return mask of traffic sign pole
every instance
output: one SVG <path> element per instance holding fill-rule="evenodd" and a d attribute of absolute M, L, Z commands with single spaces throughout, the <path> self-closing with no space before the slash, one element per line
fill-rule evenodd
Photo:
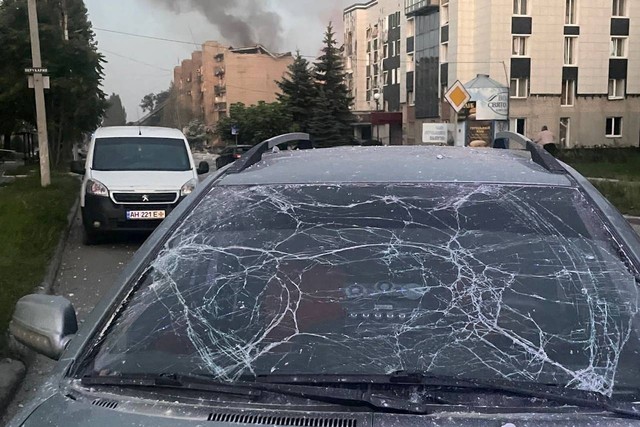
<path fill-rule="evenodd" d="M 45 100 L 44 93 L 44 83 L 40 49 L 40 45 L 38 23 L 36 0 L 28 0 L 28 6 L 29 24 L 33 67 L 35 72 L 33 76 L 35 95 L 38 137 L 41 179 L 41 184 L 43 188 L 49 186 L 51 182 L 48 137 Z"/>

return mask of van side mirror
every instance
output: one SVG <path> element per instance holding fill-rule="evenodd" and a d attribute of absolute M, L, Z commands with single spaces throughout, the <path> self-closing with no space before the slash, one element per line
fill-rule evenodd
<path fill-rule="evenodd" d="M 197 171 L 198 174 L 201 175 L 209 173 L 210 169 L 209 164 L 205 161 L 201 161 L 199 164 Z"/>
<path fill-rule="evenodd" d="M 71 172 L 77 174 L 81 175 L 85 175 L 86 171 L 85 166 L 85 162 L 83 161 L 72 161 L 70 164 L 70 168 Z"/>
<path fill-rule="evenodd" d="M 77 331 L 77 323 L 76 314 L 71 302 L 62 297 L 47 295 L 28 295 L 18 300 L 9 328 L 10 332 L 17 341 L 31 349 L 54 360 L 58 360 Z"/>

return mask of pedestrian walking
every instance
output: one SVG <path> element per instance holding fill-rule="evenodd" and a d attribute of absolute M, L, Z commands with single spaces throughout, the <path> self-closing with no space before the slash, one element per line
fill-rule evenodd
<path fill-rule="evenodd" d="M 555 156 L 557 152 L 557 148 L 555 139 L 555 135 L 550 131 L 545 124 L 534 140 L 534 142 L 542 146 L 546 151 Z"/>

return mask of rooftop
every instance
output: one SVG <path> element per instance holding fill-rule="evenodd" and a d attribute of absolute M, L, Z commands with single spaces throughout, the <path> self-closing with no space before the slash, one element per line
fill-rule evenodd
<path fill-rule="evenodd" d="M 241 173 L 226 175 L 219 185 L 297 184 L 374 183 L 388 183 L 471 182 L 571 186 L 571 182 L 565 175 L 551 173 L 531 160 L 531 154 L 527 151 L 424 146 L 390 146 L 386 147 L 345 147 L 311 150 L 283 151 L 264 155 L 262 160 Z"/>

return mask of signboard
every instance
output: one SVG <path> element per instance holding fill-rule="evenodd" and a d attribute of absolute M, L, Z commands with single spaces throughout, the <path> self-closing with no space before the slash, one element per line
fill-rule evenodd
<path fill-rule="evenodd" d="M 477 108 L 476 120 L 487 120 L 504 121 L 508 120 L 509 112 L 509 93 L 507 88 L 472 88 L 468 91 L 470 92 L 472 99 L 476 102 Z"/>
<path fill-rule="evenodd" d="M 467 133 L 467 137 L 466 146 L 470 145 L 471 142 L 476 141 L 483 141 L 489 148 L 492 144 L 493 135 L 492 130 L 492 121 L 481 121 L 469 120 L 468 124 Z"/>
<path fill-rule="evenodd" d="M 426 144 L 453 145 L 454 141 L 454 137 L 455 125 L 444 123 L 424 123 L 423 125 L 422 142 Z"/>
<path fill-rule="evenodd" d="M 456 112 L 457 114 L 471 98 L 471 96 L 465 88 L 460 81 L 456 81 L 449 89 L 445 95 L 445 98 Z"/>
<path fill-rule="evenodd" d="M 28 74 L 35 74 L 37 73 L 44 74 L 48 73 L 48 69 L 46 68 L 25 68 L 25 73 Z"/>
<path fill-rule="evenodd" d="M 236 126 L 232 126 L 231 130 L 231 134 L 235 136 L 239 134 L 239 128 Z"/>

